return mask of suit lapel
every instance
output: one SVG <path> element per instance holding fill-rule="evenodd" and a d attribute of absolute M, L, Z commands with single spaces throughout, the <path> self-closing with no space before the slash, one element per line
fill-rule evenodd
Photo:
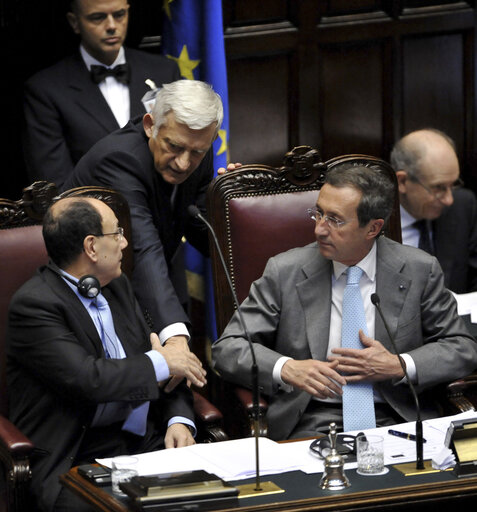
<path fill-rule="evenodd" d="M 73 311 L 79 322 L 83 328 L 82 332 L 91 344 L 98 356 L 103 353 L 102 343 L 95 326 L 88 312 L 76 295 L 63 280 L 63 279 L 51 271 L 46 270 L 43 275 L 46 281 L 50 287 L 61 299 L 64 302 L 66 310 Z"/>
<path fill-rule="evenodd" d="M 135 337 L 129 328 L 130 320 L 125 311 L 120 305 L 116 298 L 107 287 L 102 289 L 102 293 L 108 302 L 113 319 L 115 331 L 127 356 L 134 354 L 133 348 L 127 342 L 131 339 L 135 339 Z"/>
<path fill-rule="evenodd" d="M 70 62 L 68 73 L 69 79 L 68 86 L 77 105 L 83 110 L 109 133 L 118 129 L 119 126 L 111 110 L 98 86 L 92 82 L 91 78 L 79 52 L 78 52 Z"/>
<path fill-rule="evenodd" d="M 298 295 L 305 317 L 306 324 L 305 329 L 311 355 L 312 358 L 318 360 L 326 360 L 326 355 L 328 347 L 330 322 L 331 302 L 331 262 L 321 257 L 317 253 L 317 258 L 302 268 L 306 279 L 296 285 Z"/>
<path fill-rule="evenodd" d="M 401 273 L 406 262 L 393 249 L 393 245 L 386 238 L 380 237 L 377 242 L 377 262 L 376 285 L 376 292 L 379 296 L 381 300 L 380 305 L 385 319 L 394 338 L 396 337 L 398 321 L 410 287 L 411 281 Z M 375 327 L 375 339 L 379 340 L 385 347 L 394 352 L 387 333 L 378 312 L 376 312 Z"/>
<path fill-rule="evenodd" d="M 129 86 L 130 108 L 130 118 L 132 119 L 140 115 L 143 116 L 146 112 L 141 100 L 143 96 L 148 89 L 145 84 L 145 79 L 149 78 L 144 75 L 144 71 L 140 65 L 136 60 L 134 54 L 130 52 L 125 47 L 125 52 L 126 62 L 129 64 L 131 73 Z M 159 87 L 163 84 L 155 84 Z"/>

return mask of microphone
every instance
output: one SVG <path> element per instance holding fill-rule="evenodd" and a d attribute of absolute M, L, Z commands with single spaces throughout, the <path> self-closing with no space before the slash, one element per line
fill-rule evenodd
<path fill-rule="evenodd" d="M 239 305 L 237 296 L 222 252 L 216 235 L 214 229 L 201 213 L 199 209 L 196 205 L 189 205 L 187 209 L 188 213 L 194 218 L 198 219 L 204 223 L 213 237 L 214 243 L 231 291 L 233 297 L 234 303 L 237 308 L 238 316 L 241 327 L 245 334 L 252 356 L 252 365 L 251 369 L 252 381 L 253 407 L 253 412 L 255 429 L 256 474 L 256 482 L 255 491 L 263 491 L 260 484 L 259 463 L 259 396 L 258 373 L 258 369 L 255 352 L 248 329 L 247 328 L 241 311 Z"/>
<path fill-rule="evenodd" d="M 399 354 L 393 336 L 392 336 L 387 323 L 382 312 L 380 305 L 380 299 L 377 293 L 373 293 L 371 296 L 371 302 L 376 308 L 382 320 L 396 355 L 397 355 L 415 402 L 416 408 L 416 469 L 420 470 L 424 469 L 423 456 L 423 430 L 418 397 L 414 385 L 409 378 L 405 364 Z"/>

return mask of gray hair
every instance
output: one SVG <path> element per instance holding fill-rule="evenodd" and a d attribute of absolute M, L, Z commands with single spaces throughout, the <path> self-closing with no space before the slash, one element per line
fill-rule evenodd
<path fill-rule="evenodd" d="M 163 85 L 157 94 L 155 102 L 152 110 L 152 114 L 154 121 L 153 136 L 156 137 L 159 129 L 165 122 L 167 115 L 172 112 L 176 121 L 186 125 L 191 129 L 198 130 L 203 129 L 216 122 L 216 135 L 223 121 L 223 108 L 220 96 L 215 92 L 209 84 L 195 80 L 178 80 L 178 81 Z"/>
<path fill-rule="evenodd" d="M 424 157 L 429 147 L 424 142 L 411 141 L 407 138 L 412 134 L 407 134 L 396 143 L 391 152 L 390 159 L 390 163 L 395 171 L 404 170 L 412 181 L 418 180 L 421 176 L 420 162 Z M 417 131 L 425 131 L 433 133 L 442 137 L 456 152 L 456 145 L 452 138 L 440 130 L 432 128 L 426 128 Z"/>
<path fill-rule="evenodd" d="M 362 194 L 357 210 L 357 215 L 360 227 L 365 226 L 370 220 L 377 219 L 383 219 L 386 223 L 391 215 L 393 209 L 395 194 L 395 185 L 391 176 L 382 169 L 376 166 L 372 166 L 368 167 L 362 164 L 350 163 L 343 163 L 337 165 L 328 171 L 325 178 L 325 183 L 337 188 L 348 187 L 352 187 L 360 191 Z"/>

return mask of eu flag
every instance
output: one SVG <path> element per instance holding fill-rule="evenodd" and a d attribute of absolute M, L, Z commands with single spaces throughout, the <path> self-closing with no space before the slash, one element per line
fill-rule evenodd
<path fill-rule="evenodd" d="M 226 167 L 227 161 L 229 118 L 226 65 L 224 44 L 221 0 L 164 0 L 164 23 L 162 41 L 162 52 L 177 63 L 183 78 L 201 80 L 210 84 L 222 99 L 224 110 L 224 120 L 213 146 L 215 171 L 220 167 Z M 213 341 L 216 337 L 216 330 L 210 262 L 202 257 L 194 248 L 186 244 L 186 264 L 190 295 L 204 301 L 206 310 L 208 334 Z"/>

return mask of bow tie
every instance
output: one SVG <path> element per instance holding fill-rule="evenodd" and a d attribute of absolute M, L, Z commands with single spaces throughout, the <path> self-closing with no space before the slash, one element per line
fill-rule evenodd
<path fill-rule="evenodd" d="M 108 76 L 113 76 L 118 82 L 128 85 L 130 78 L 130 71 L 127 63 L 118 65 L 113 68 L 108 68 L 104 66 L 92 65 L 90 71 L 92 80 L 96 84 L 98 84 L 104 80 Z"/>

